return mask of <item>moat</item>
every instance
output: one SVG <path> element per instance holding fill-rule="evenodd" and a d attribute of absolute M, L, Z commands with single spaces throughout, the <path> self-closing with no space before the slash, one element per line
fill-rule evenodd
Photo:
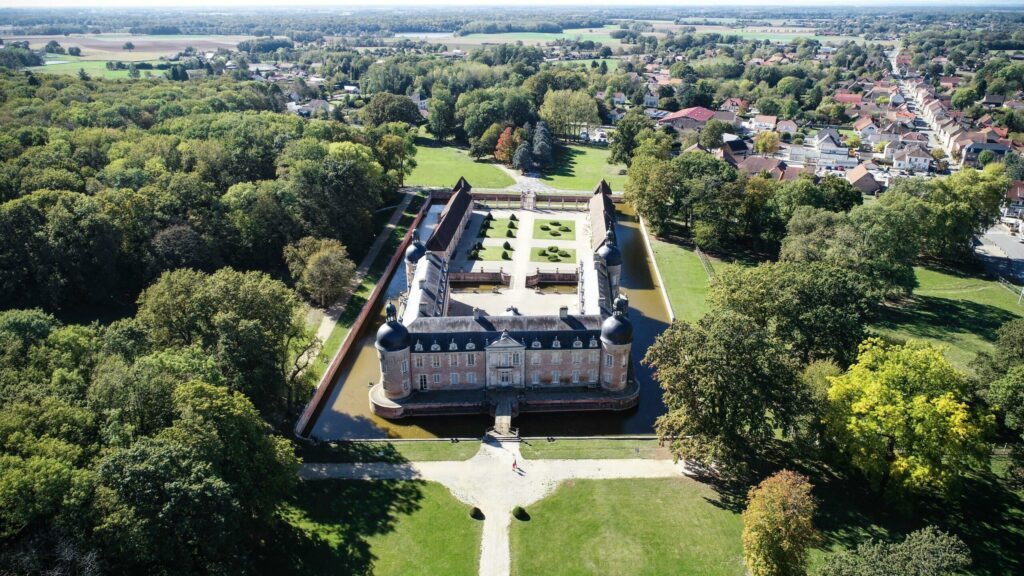
<path fill-rule="evenodd" d="M 514 425 L 523 436 L 564 436 L 642 434 L 653 432 L 655 421 L 665 410 L 660 391 L 649 370 L 639 362 L 655 337 L 667 327 L 670 317 L 643 241 L 639 223 L 628 205 L 619 204 L 616 232 L 623 259 L 621 290 L 629 298 L 629 316 L 634 328 L 632 353 L 635 369 L 635 378 L 640 388 L 639 406 L 622 412 L 525 413 L 515 418 Z M 370 384 L 380 379 L 380 365 L 374 343 L 374 332 L 385 318 L 382 310 L 379 317 L 366 325 L 346 363 L 338 373 L 338 383 L 316 421 L 310 436 L 322 440 L 380 438 L 479 437 L 494 423 L 493 417 L 482 415 L 418 417 L 395 421 L 378 417 L 371 413 L 367 395 Z M 401 294 L 406 288 L 405 270 L 400 266 L 391 279 L 386 292 L 388 299 Z M 421 236 L 427 236 L 442 206 L 434 205 L 420 227 Z"/>

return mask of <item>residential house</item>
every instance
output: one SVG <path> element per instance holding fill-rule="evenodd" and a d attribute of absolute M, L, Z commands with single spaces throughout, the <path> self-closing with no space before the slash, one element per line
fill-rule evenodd
<path fill-rule="evenodd" d="M 775 130 L 780 133 L 788 133 L 792 135 L 797 133 L 799 129 L 795 121 L 791 120 L 781 120 L 776 123 Z"/>
<path fill-rule="evenodd" d="M 991 151 L 994 155 L 996 160 L 1001 160 L 1010 151 L 1010 147 L 1005 140 L 991 141 L 985 141 L 980 142 L 974 140 L 962 148 L 960 160 L 962 166 L 980 166 L 979 157 L 986 150 Z"/>
<path fill-rule="evenodd" d="M 876 135 L 880 130 L 871 117 L 860 117 L 853 125 L 854 132 L 860 137 L 862 141 L 868 141 L 869 137 Z"/>
<path fill-rule="evenodd" d="M 794 167 L 787 165 L 785 161 L 779 159 L 757 156 L 749 156 L 737 164 L 738 170 L 749 176 L 765 175 L 770 178 L 779 181 L 791 181 L 796 179 L 806 171 L 802 168 Z"/>
<path fill-rule="evenodd" d="M 896 153 L 893 157 L 893 166 L 899 170 L 906 170 L 914 172 L 927 172 L 930 168 L 932 159 L 931 155 L 915 146 Z"/>
<path fill-rule="evenodd" d="M 859 106 L 863 104 L 862 94 L 847 93 L 842 94 L 836 94 L 832 97 L 836 103 L 846 105 L 848 106 L 853 105 Z"/>
<path fill-rule="evenodd" d="M 812 144 L 816 154 L 813 155 L 815 164 L 820 168 L 852 168 L 858 164 L 858 160 L 850 156 L 848 148 L 843 144 L 840 134 L 833 128 L 825 128 L 818 131 L 812 139 Z"/>
<path fill-rule="evenodd" d="M 736 114 L 732 112 L 720 110 L 714 112 L 713 119 L 726 123 L 735 128 L 739 126 L 739 120 Z"/>
<path fill-rule="evenodd" d="M 1002 107 L 1006 100 L 1005 96 L 998 94 L 987 94 L 978 102 L 981 106 L 989 109 L 994 108 Z"/>
<path fill-rule="evenodd" d="M 755 132 L 770 131 L 774 131 L 777 123 L 777 117 L 770 115 L 763 115 L 759 114 L 754 117 L 750 123 L 751 127 Z"/>
<path fill-rule="evenodd" d="M 1019 180 L 1015 180 L 1011 182 L 1006 194 L 1006 202 L 1002 210 L 1003 216 L 1009 218 L 1021 219 L 1024 214 L 1024 181 Z"/>
<path fill-rule="evenodd" d="M 706 108 L 700 107 L 691 107 L 669 114 L 658 120 L 659 126 L 671 126 L 676 129 L 681 131 L 688 130 L 693 130 L 700 131 L 709 120 L 714 117 L 715 112 Z"/>
<path fill-rule="evenodd" d="M 732 97 L 726 99 L 720 107 L 720 110 L 723 110 L 739 114 L 746 110 L 749 106 L 748 101 L 738 98 Z"/>
<path fill-rule="evenodd" d="M 861 164 L 851 169 L 845 173 L 845 177 L 849 183 L 859 190 L 864 194 L 876 194 L 882 190 L 882 187 L 868 169 L 867 164 Z"/>

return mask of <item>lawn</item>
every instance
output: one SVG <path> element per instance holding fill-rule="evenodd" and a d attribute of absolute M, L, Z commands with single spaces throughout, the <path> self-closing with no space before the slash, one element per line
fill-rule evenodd
<path fill-rule="evenodd" d="M 697 322 L 708 310 L 706 296 L 709 280 L 701 261 L 692 249 L 652 238 L 651 245 L 674 314 L 677 319 L 689 322 Z"/>
<path fill-rule="evenodd" d="M 507 261 L 511 260 L 514 249 L 507 249 L 500 245 L 498 246 L 484 246 L 478 253 L 476 260 L 489 261 Z"/>
<path fill-rule="evenodd" d="M 556 254 L 547 248 L 536 247 L 531 249 L 530 262 L 557 263 L 570 263 L 574 264 L 576 261 L 576 250 L 568 248 L 558 248 L 557 259 L 552 259 L 551 255 Z"/>
<path fill-rule="evenodd" d="M 534 221 L 532 238 L 536 240 L 575 240 L 575 221 L 571 220 L 562 220 L 538 219 Z"/>
<path fill-rule="evenodd" d="M 546 184 L 558 189 L 591 191 L 596 188 L 601 179 L 605 179 L 614 191 L 620 192 L 624 189 L 627 178 L 625 174 L 619 174 L 620 170 L 625 170 L 625 166 L 620 164 L 613 165 L 607 163 L 610 153 L 607 148 L 602 147 L 575 145 L 557 146 L 553 167 L 542 176 Z"/>
<path fill-rule="evenodd" d="M 489 227 L 485 229 L 481 227 L 480 237 L 490 238 L 494 239 L 515 238 L 518 234 L 518 223 L 511 229 L 510 225 L 513 221 L 509 219 L 496 219 L 491 221 Z"/>
<path fill-rule="evenodd" d="M 559 439 L 551 441 L 544 438 L 524 439 L 520 445 L 520 452 L 525 459 L 620 459 L 643 458 L 670 458 L 667 447 L 660 446 L 657 438 L 641 439 L 607 437 L 596 439 Z"/>
<path fill-rule="evenodd" d="M 373 574 L 377 576 L 433 575 L 470 576 L 478 573 L 482 522 L 470 519 L 468 506 L 458 501 L 440 484 L 418 481 L 355 481 L 322 480 L 305 482 L 299 489 L 297 501 L 285 511 L 285 516 L 295 530 L 294 541 L 282 546 L 273 559 L 286 565 L 270 568 L 269 573 L 300 573 L 308 575 L 349 574 Z"/>
<path fill-rule="evenodd" d="M 304 462 L 331 463 L 370 462 L 389 462 L 398 463 L 424 461 L 461 461 L 469 459 L 479 451 L 480 445 L 479 441 L 465 441 L 453 442 L 449 441 L 419 440 L 392 442 L 387 441 L 371 442 L 350 442 L 324 443 L 316 445 L 300 445 L 300 455 Z"/>
<path fill-rule="evenodd" d="M 998 282 L 947 270 L 937 270 L 918 267 L 916 273 L 919 285 L 910 301 L 899 306 L 891 306 L 883 311 L 882 318 L 870 328 L 887 337 L 902 340 L 912 339 L 923 340 L 945 346 L 947 357 L 960 368 L 967 369 L 970 362 L 978 352 L 990 350 L 996 337 L 996 330 L 1005 322 L 1024 314 L 1024 306 L 1017 305 L 1017 296 Z"/>
<path fill-rule="evenodd" d="M 512 575 L 581 575 L 600 574 L 659 575 L 667 574 L 740 576 L 744 574 L 740 539 L 741 523 L 738 514 L 717 505 L 718 497 L 711 488 L 686 477 L 660 479 L 580 480 L 565 482 L 552 495 L 527 509 L 530 516 L 528 521 L 513 520 L 511 531 Z"/>
<path fill-rule="evenodd" d="M 513 179 L 494 165 L 473 160 L 465 150 L 449 146 L 437 146 L 432 139 L 417 138 L 417 166 L 405 180 L 406 185 L 451 188 L 462 175 L 474 188 L 504 188 L 515 183 Z"/>

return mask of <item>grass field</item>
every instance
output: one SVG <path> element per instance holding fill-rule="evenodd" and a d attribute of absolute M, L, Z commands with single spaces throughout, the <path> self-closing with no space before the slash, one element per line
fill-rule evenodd
<path fill-rule="evenodd" d="M 697 322 L 707 311 L 706 294 L 709 282 L 708 277 L 696 253 L 691 249 L 675 244 L 652 238 L 651 244 L 673 312 L 677 319 L 689 322 Z"/>
<path fill-rule="evenodd" d="M 490 227 L 485 230 L 481 230 L 480 237 L 491 238 L 497 239 L 514 238 L 518 235 L 518 223 L 516 224 L 516 228 L 510 228 L 509 226 L 512 221 L 509 219 L 496 219 L 491 221 Z M 508 232 L 512 232 L 511 236 Z"/>
<path fill-rule="evenodd" d="M 570 220 L 562 220 L 536 219 L 534 223 L 532 238 L 536 240 L 575 240 L 575 222 Z M 568 230 L 562 230 L 562 228 L 568 228 Z M 542 227 L 548 227 L 544 230 Z"/>
<path fill-rule="evenodd" d="M 606 180 L 614 191 L 623 191 L 627 178 L 625 174 L 619 174 L 619 170 L 625 170 L 625 165 L 612 165 L 607 162 L 610 152 L 605 148 L 576 145 L 568 146 L 559 146 L 556 151 L 554 167 L 548 170 L 542 178 L 546 184 L 558 189 L 575 190 L 593 190 L 602 179 Z"/>
<path fill-rule="evenodd" d="M 552 62 L 553 65 L 562 66 L 572 66 L 590 68 L 592 63 L 595 63 L 599 66 L 601 62 L 605 62 L 609 70 L 612 71 L 617 68 L 619 61 L 611 58 L 599 58 L 597 59 L 563 60 Z"/>
<path fill-rule="evenodd" d="M 57 63 L 34 67 L 29 67 L 28 70 L 39 73 L 49 73 L 56 74 L 77 75 L 83 69 L 92 78 L 129 78 L 128 70 L 107 70 L 106 65 L 107 60 L 88 60 L 83 58 L 63 55 L 51 55 L 50 61 Z M 164 78 L 165 70 L 153 69 L 151 70 L 140 70 L 140 77 L 145 78 L 149 77 Z M 160 62 L 154 60 L 149 62 L 155 65 Z"/>
<path fill-rule="evenodd" d="M 497 261 L 510 260 L 514 251 L 513 249 L 506 249 L 501 246 L 484 246 L 482 250 L 479 251 L 477 260 L 486 261 Z M 505 257 L 506 254 L 509 257 Z"/>
<path fill-rule="evenodd" d="M 514 180 L 504 172 L 493 165 L 473 160 L 465 150 L 447 146 L 437 146 L 433 140 L 417 137 L 417 167 L 405 180 L 406 185 L 443 187 L 451 188 L 462 175 L 474 188 L 503 188 L 513 184 Z"/>
<path fill-rule="evenodd" d="M 560 248 L 556 260 L 552 260 L 550 255 L 554 254 L 546 248 L 536 247 L 531 249 L 530 258 L 530 262 L 557 263 L 576 263 L 576 250 L 569 248 Z"/>
<path fill-rule="evenodd" d="M 373 574 L 377 576 L 435 575 L 470 576 L 477 574 L 482 523 L 469 517 L 469 507 L 459 502 L 442 485 L 420 481 L 352 481 L 323 480 L 306 482 L 300 487 L 298 499 L 284 514 L 297 533 L 295 542 L 283 547 L 274 559 L 289 565 L 269 573 L 299 573 L 309 575 L 347 574 Z"/>
<path fill-rule="evenodd" d="M 621 42 L 611 37 L 611 31 L 617 29 L 618 25 L 608 25 L 603 27 L 575 29 L 566 29 L 559 33 L 523 32 L 492 34 L 474 34 L 459 36 L 431 37 L 431 41 L 446 44 L 449 48 L 468 47 L 475 47 L 486 44 L 516 43 L 521 42 L 527 45 L 539 45 L 561 39 L 569 39 L 590 40 L 612 48 L 621 46 Z"/>
<path fill-rule="evenodd" d="M 479 451 L 480 441 L 468 441 L 456 442 L 447 441 L 371 442 L 343 442 L 332 444 L 300 445 L 301 455 L 304 462 L 327 463 L 371 462 L 387 462 L 398 463 L 424 461 L 460 461 L 469 459 Z"/>
<path fill-rule="evenodd" d="M 744 572 L 740 541 L 741 523 L 738 515 L 715 504 L 718 499 L 712 488 L 684 477 L 666 479 L 628 480 L 577 480 L 564 483 L 552 495 L 527 509 L 529 521 L 513 520 L 511 531 L 512 575 L 595 575 L 600 574 L 742 576 Z"/>
<path fill-rule="evenodd" d="M 82 49 L 81 59 L 105 62 L 109 60 L 134 61 L 147 61 L 175 55 L 189 46 L 201 51 L 215 51 L 220 48 L 234 49 L 240 41 L 252 38 L 251 36 L 211 35 L 134 35 L 122 33 L 109 34 L 83 34 L 5 37 L 6 40 L 28 40 L 31 49 L 42 49 L 50 40 L 56 40 L 64 48 L 76 46 Z M 136 47 L 131 51 L 124 50 L 123 45 L 129 41 Z"/>
<path fill-rule="evenodd" d="M 1017 295 L 995 281 L 959 274 L 953 271 L 916 268 L 919 285 L 910 301 L 900 306 L 891 306 L 885 311 L 882 319 L 873 325 L 872 329 L 888 337 L 901 340 L 912 339 L 922 340 L 946 346 L 946 356 L 959 367 L 965 369 L 978 352 L 990 350 L 995 339 L 997 329 L 1006 321 L 1024 315 L 1024 306 L 1017 305 Z"/>
<path fill-rule="evenodd" d="M 659 446 L 659 442 L 656 438 L 646 439 L 630 439 L 609 437 L 597 439 L 559 439 L 552 441 L 543 438 L 523 439 L 520 445 L 520 452 L 525 459 L 620 459 L 643 458 L 671 458 L 666 447 Z"/>

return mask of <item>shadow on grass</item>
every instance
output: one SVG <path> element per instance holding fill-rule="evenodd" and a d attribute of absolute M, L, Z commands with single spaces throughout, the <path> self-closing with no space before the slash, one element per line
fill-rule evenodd
<path fill-rule="evenodd" d="M 874 324 L 879 328 L 902 331 L 916 338 L 942 339 L 951 332 L 973 334 L 991 342 L 996 340 L 996 332 L 1002 324 L 1018 316 L 997 307 L 964 300 L 955 300 L 937 297 L 917 295 L 897 305 L 887 305 L 880 311 Z"/>
<path fill-rule="evenodd" d="M 337 574 L 368 575 L 374 572 L 374 556 L 366 538 L 394 531 L 398 516 L 411 514 L 420 508 L 423 482 L 418 480 L 375 481 L 329 480 L 303 482 L 294 501 L 284 515 L 287 521 L 282 523 L 265 560 L 261 562 L 258 571 L 265 574 Z"/>
<path fill-rule="evenodd" d="M 543 180 L 551 180 L 555 176 L 570 177 L 574 177 L 576 173 L 577 157 L 584 154 L 581 150 L 563 145 L 558 145 L 555 151 L 552 165 L 544 174 L 541 178 Z"/>

